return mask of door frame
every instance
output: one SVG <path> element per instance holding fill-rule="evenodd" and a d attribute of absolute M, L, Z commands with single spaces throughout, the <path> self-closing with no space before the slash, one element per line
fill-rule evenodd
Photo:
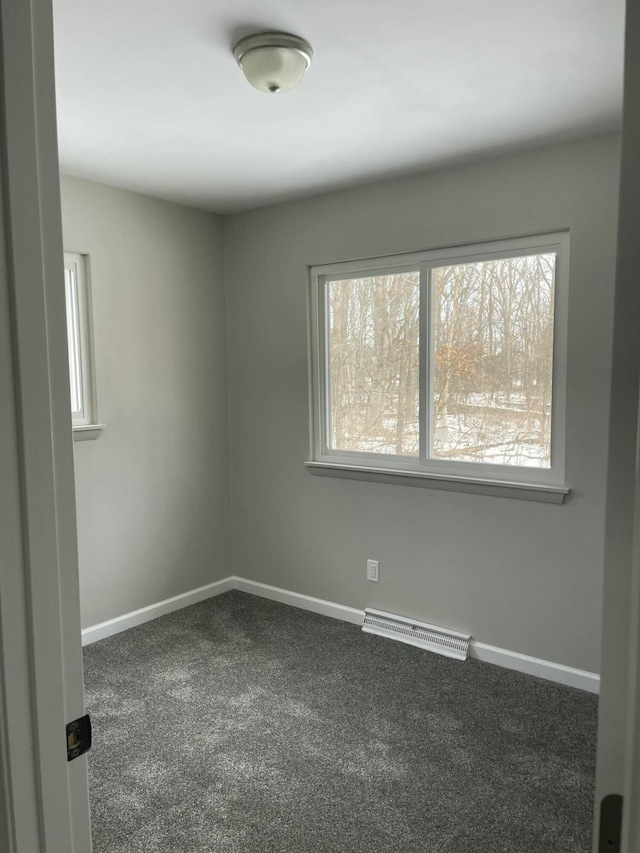
<path fill-rule="evenodd" d="M 627 474 L 635 461 L 635 477 L 631 516 L 631 554 L 628 563 L 628 656 L 626 672 L 619 676 L 625 690 L 614 690 L 612 695 L 622 698 L 626 695 L 624 729 L 620 739 L 623 743 L 624 777 L 622 791 L 624 798 L 622 840 L 622 853 L 640 853 L 640 267 L 639 263 L 640 211 L 640 4 L 635 0 L 627 0 L 625 44 L 624 99 L 616 281 L 616 298 L 614 328 L 612 406 L 617 392 L 618 398 L 632 397 L 626 404 L 635 406 L 633 411 L 627 410 L 624 426 L 614 423 L 613 409 L 610 418 L 610 460 L 615 457 L 615 448 L 623 431 L 629 434 Z M 603 667 L 609 667 L 612 651 L 619 639 L 616 635 L 615 615 L 604 610 Z M 620 508 L 612 489 L 610 474 L 607 499 L 608 523 Z M 605 560 L 605 587 L 617 584 L 615 564 Z M 610 732 L 599 736 L 599 757 L 602 764 Z"/>
<path fill-rule="evenodd" d="M 0 582 L 0 846 L 11 853 L 91 853 L 86 757 L 67 764 L 64 724 L 84 712 L 83 702 L 73 452 L 65 337 L 64 293 L 62 285 L 63 258 L 58 169 L 51 0 L 0 0 L 1 91 L 0 246 L 0 535 L 2 546 Z M 615 788 L 626 797 L 622 853 L 640 853 L 640 809 L 628 805 L 640 803 L 640 531 L 639 511 L 640 475 L 636 478 L 638 407 L 640 300 L 635 260 L 640 224 L 640 69 L 630 45 L 640 45 L 640 3 L 628 0 L 622 173 L 614 344 L 610 467 L 608 493 L 608 543 L 605 564 L 605 625 L 603 698 L 612 710 L 622 694 L 629 693 L 622 713 L 605 714 L 600 726 L 598 769 L 601 795 L 607 791 L 608 735 L 614 720 L 622 722 L 617 763 L 626 772 L 618 785 L 619 770 L 611 776 Z M 630 631 L 624 630 L 624 667 L 610 665 L 609 653 L 618 638 L 622 610 L 608 611 L 607 600 L 623 593 Z M 627 441 L 617 442 L 617 402 L 631 389 L 633 439 L 626 417 Z M 626 500 L 623 550 L 611 551 L 620 499 Z M 634 523 L 636 535 L 631 559 Z"/>
<path fill-rule="evenodd" d="M 0 0 L 0 29 L 2 102 L 0 120 L 2 159 L 0 170 L 3 222 L 0 250 L 0 464 L 2 567 L 0 578 L 0 794 L 5 802 L 0 827 L 9 853 L 44 851 L 48 853 L 91 853 L 86 757 L 67 763 L 65 724 L 84 713 L 72 435 L 66 353 L 66 320 L 64 311 L 63 260 L 54 76 L 52 7 L 50 0 Z"/>

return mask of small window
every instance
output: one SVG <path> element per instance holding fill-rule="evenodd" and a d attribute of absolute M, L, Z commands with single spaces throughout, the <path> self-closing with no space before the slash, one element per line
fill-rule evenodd
<path fill-rule="evenodd" d="M 498 482 L 564 484 L 565 339 L 568 274 L 568 234 L 551 235 L 312 268 L 312 462 L 456 478 L 482 479 Z"/>
<path fill-rule="evenodd" d="M 96 407 L 93 383 L 92 354 L 89 315 L 89 297 L 85 256 L 77 254 L 65 253 L 64 258 L 65 280 L 65 292 L 72 419 L 74 428 L 88 427 L 95 424 Z"/>

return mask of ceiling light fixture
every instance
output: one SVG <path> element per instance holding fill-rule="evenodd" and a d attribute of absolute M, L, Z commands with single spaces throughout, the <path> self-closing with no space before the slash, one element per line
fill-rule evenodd
<path fill-rule="evenodd" d="M 314 56 L 314 51 L 310 44 L 302 38 L 288 34 L 271 32 L 252 35 L 242 39 L 234 47 L 233 54 L 249 83 L 260 91 L 273 94 L 290 91 L 300 84 Z"/>

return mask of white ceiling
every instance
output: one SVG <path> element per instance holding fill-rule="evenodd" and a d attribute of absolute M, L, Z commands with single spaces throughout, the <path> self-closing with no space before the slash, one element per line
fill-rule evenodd
<path fill-rule="evenodd" d="M 220 212 L 230 212 L 483 156 L 489 153 L 591 134 L 618 127 L 621 109 L 624 0 L 273 0 L 272 4 L 249 0 L 54 0 L 60 155 L 62 172 Z M 289 94 L 265 95 L 248 86 L 230 51 L 239 36 L 272 29 L 296 33 L 313 43 L 317 56 L 301 88 Z"/>

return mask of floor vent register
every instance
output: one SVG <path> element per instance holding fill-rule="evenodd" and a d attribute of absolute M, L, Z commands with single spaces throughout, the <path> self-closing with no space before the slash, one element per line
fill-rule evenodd
<path fill-rule="evenodd" d="M 441 627 L 419 622 L 400 616 L 368 608 L 365 611 L 364 623 L 362 630 L 369 633 L 401 641 L 448 657 L 464 660 L 468 657 L 471 636 Z"/>

